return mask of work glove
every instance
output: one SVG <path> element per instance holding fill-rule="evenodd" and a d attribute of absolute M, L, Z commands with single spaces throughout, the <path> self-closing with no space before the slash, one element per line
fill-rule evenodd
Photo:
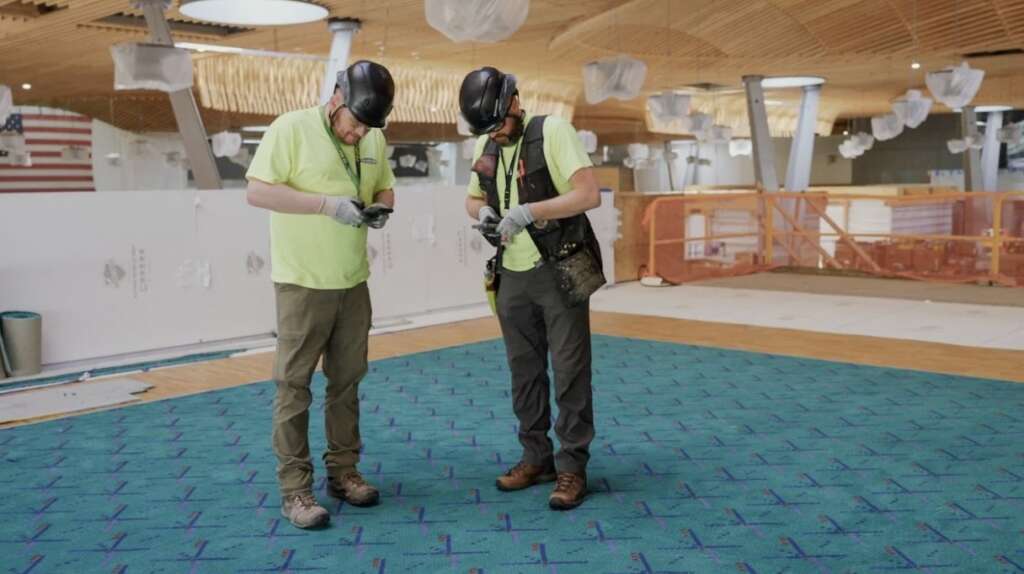
<path fill-rule="evenodd" d="M 361 202 L 351 197 L 327 195 L 321 208 L 320 212 L 334 219 L 340 223 L 354 227 L 358 227 L 365 222 Z"/>
<path fill-rule="evenodd" d="M 522 231 L 529 225 L 534 222 L 534 218 L 527 204 L 523 204 L 512 208 L 500 222 L 497 228 L 497 233 L 500 235 L 502 244 L 507 244 L 511 242 L 513 237 Z"/>
<path fill-rule="evenodd" d="M 374 229 L 379 229 L 383 228 L 388 220 L 393 209 L 382 203 L 374 203 L 362 211 L 363 218 L 367 226 Z"/>
<path fill-rule="evenodd" d="M 479 231 L 482 235 L 492 246 L 497 247 L 500 243 L 500 236 L 497 232 L 497 227 L 501 219 L 492 207 L 485 205 L 478 210 L 478 216 L 479 224 L 472 226 Z"/>

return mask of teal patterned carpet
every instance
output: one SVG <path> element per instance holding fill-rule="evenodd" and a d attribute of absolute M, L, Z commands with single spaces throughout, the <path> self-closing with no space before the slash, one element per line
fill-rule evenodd
<path fill-rule="evenodd" d="M 548 485 L 513 494 L 495 491 L 493 478 L 519 458 L 503 348 L 499 340 L 374 362 L 362 387 L 363 473 L 382 489 L 382 505 L 360 510 L 326 497 L 318 463 L 318 496 L 333 512 L 331 528 L 313 532 L 297 531 L 280 517 L 269 436 L 273 385 L 267 382 L 0 431 L 0 571 L 22 574 L 297 572 L 365 573 L 416 572 L 531 572 L 604 574 L 710 572 L 772 573 L 785 572 L 1024 572 L 1024 386 L 1020 384 L 629 339 L 595 336 L 595 406 L 598 428 L 590 470 L 591 495 L 585 505 L 567 514 L 547 511 Z M 311 435 L 315 453 L 323 450 L 322 415 L 316 410 Z M 322 399 L 322 378 L 314 393 Z"/>

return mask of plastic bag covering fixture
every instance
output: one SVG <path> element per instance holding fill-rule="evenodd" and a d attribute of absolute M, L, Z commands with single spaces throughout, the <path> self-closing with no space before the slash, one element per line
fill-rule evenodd
<path fill-rule="evenodd" d="M 959 139 L 953 139 L 947 140 L 947 147 L 950 153 L 955 154 L 963 153 L 969 149 L 982 149 L 984 142 L 984 138 L 980 135 L 974 135 Z"/>
<path fill-rule="evenodd" d="M 1018 122 L 1000 128 L 997 134 L 997 139 L 1000 143 L 1013 144 L 1020 144 L 1024 138 L 1024 122 Z"/>
<path fill-rule="evenodd" d="M 926 84 L 933 97 L 951 109 L 961 108 L 969 104 L 977 94 L 985 74 L 983 70 L 973 69 L 965 62 L 957 66 L 934 72 L 929 72 L 926 76 Z"/>
<path fill-rule="evenodd" d="M 191 57 L 187 50 L 163 45 L 132 43 L 115 44 L 110 48 L 115 67 L 114 90 L 126 90 L 145 89 L 172 92 L 191 88 L 193 84 L 193 71 Z"/>
<path fill-rule="evenodd" d="M 650 162 L 650 148 L 647 144 L 634 143 L 627 146 L 628 157 L 623 162 L 626 167 L 631 168 L 645 167 Z"/>
<path fill-rule="evenodd" d="M 872 132 L 876 140 L 883 141 L 892 139 L 898 136 L 902 133 L 904 125 L 903 121 L 894 113 L 890 113 L 882 116 L 876 116 L 871 118 Z"/>
<path fill-rule="evenodd" d="M 752 140 L 748 139 L 736 139 L 729 141 L 729 153 L 731 157 L 748 156 L 752 155 Z"/>
<path fill-rule="evenodd" d="M 692 112 L 683 118 L 683 126 L 685 130 L 693 134 L 699 134 L 708 131 L 712 126 L 713 119 L 709 114 L 698 112 Z"/>
<path fill-rule="evenodd" d="M 226 131 L 215 134 L 211 137 L 213 153 L 215 157 L 231 157 L 237 154 L 241 148 L 242 144 L 242 139 L 241 134 Z"/>
<path fill-rule="evenodd" d="M 908 90 L 904 96 L 892 103 L 893 112 L 903 123 L 907 127 L 912 129 L 921 125 L 928 116 L 933 102 L 930 98 L 923 97 L 922 92 L 918 90 Z"/>
<path fill-rule="evenodd" d="M 697 140 L 703 143 L 720 144 L 726 144 L 731 140 L 732 132 L 732 128 L 724 125 L 711 125 L 708 129 L 696 132 L 696 136 Z"/>
<path fill-rule="evenodd" d="M 860 156 L 873 147 L 874 139 L 871 135 L 864 132 L 860 132 L 841 142 L 839 147 L 839 151 L 842 156 L 847 159 L 853 159 Z"/>
<path fill-rule="evenodd" d="M 0 125 L 5 123 L 13 107 L 13 99 L 11 90 L 9 86 L 0 84 Z"/>
<path fill-rule="evenodd" d="M 594 132 L 586 130 L 582 130 L 577 132 L 579 138 L 583 146 L 585 152 L 589 154 L 596 153 L 598 142 L 597 136 Z"/>
<path fill-rule="evenodd" d="M 475 41 L 493 43 L 505 40 L 518 30 L 526 20 L 529 10 L 529 0 L 426 0 L 425 5 L 426 19 L 429 25 L 455 42 Z"/>
<path fill-rule="evenodd" d="M 664 123 L 669 123 L 673 121 L 682 119 L 689 113 L 691 98 L 689 95 L 672 92 L 662 92 L 664 93 L 654 94 L 648 98 L 648 107 L 652 116 L 656 121 Z"/>
<path fill-rule="evenodd" d="M 614 98 L 625 101 L 635 98 L 640 92 L 646 76 L 647 68 L 646 63 L 625 55 L 619 55 L 590 62 L 583 66 L 584 89 L 586 101 L 590 104 L 597 104 L 609 98 Z"/>

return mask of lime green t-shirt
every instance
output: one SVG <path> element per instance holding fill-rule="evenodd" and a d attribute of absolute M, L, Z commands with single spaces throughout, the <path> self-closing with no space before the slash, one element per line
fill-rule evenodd
<path fill-rule="evenodd" d="M 357 197 L 366 205 L 372 204 L 375 193 L 392 188 L 395 177 L 387 160 L 385 139 L 380 129 L 371 129 L 359 143 L 361 174 L 361 184 L 358 192 L 339 155 L 338 150 L 327 130 L 327 122 L 322 108 L 315 107 L 286 113 L 277 118 L 265 133 L 246 174 L 246 178 L 259 180 L 272 184 L 283 184 L 301 192 Z M 287 214 L 272 212 L 270 220 L 272 268 L 271 278 L 274 282 L 294 284 L 315 289 L 347 289 L 367 280 L 369 276 L 367 253 L 367 228 L 344 225 L 325 215 Z M 356 172 L 354 146 L 342 145 L 352 168 Z"/>
<path fill-rule="evenodd" d="M 552 181 L 559 195 L 567 193 L 572 189 L 570 179 L 579 169 L 593 166 L 576 132 L 569 121 L 557 116 L 546 116 L 543 128 L 544 141 L 543 150 Z M 529 233 L 525 231 L 516 235 L 505 248 L 503 255 L 503 267 L 512 271 L 525 271 L 534 267 L 541 257 Z M 496 181 L 501 211 L 500 215 L 504 216 L 510 208 L 518 205 L 518 177 L 513 178 L 510 195 L 510 205 L 504 206 L 505 174 L 499 157 Z M 476 173 L 471 173 L 468 191 L 470 196 L 484 198 L 485 194 L 481 187 Z M 481 155 L 489 137 L 485 135 L 478 138 L 473 159 L 474 164 Z M 515 153 L 515 144 L 500 148 L 506 164 L 512 161 Z M 531 119 L 528 114 L 524 119 L 524 129 Z M 520 148 L 520 159 L 523 152 Z"/>

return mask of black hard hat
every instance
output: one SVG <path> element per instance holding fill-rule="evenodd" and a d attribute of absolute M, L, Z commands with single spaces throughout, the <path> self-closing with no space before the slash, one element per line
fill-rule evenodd
<path fill-rule="evenodd" d="M 514 75 L 503 73 L 492 67 L 483 67 L 468 74 L 464 79 L 460 89 L 459 100 L 461 113 L 469 125 L 472 133 L 479 135 L 491 132 L 500 128 L 510 108 L 513 96 L 517 93 L 516 80 Z"/>
<path fill-rule="evenodd" d="M 385 126 L 387 117 L 392 111 L 395 89 L 391 74 L 384 66 L 367 60 L 361 60 L 352 64 L 346 69 L 338 72 L 337 83 L 343 94 L 344 104 L 361 123 L 371 127 L 381 128 Z"/>

